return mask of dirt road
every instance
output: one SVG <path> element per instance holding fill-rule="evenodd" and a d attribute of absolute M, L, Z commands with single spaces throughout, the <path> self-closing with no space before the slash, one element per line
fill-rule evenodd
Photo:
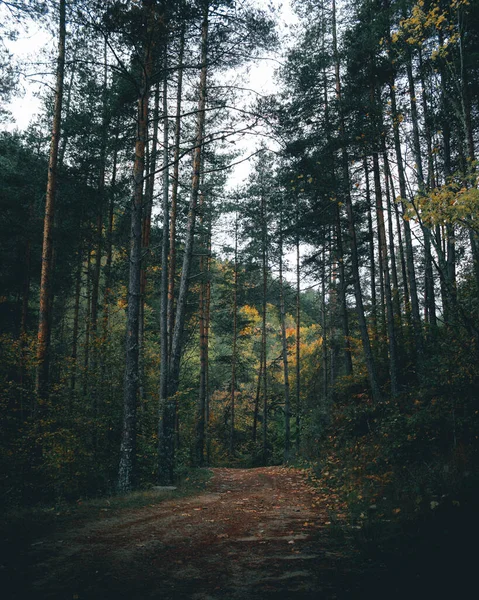
<path fill-rule="evenodd" d="M 213 476 L 202 493 L 193 497 L 174 499 L 139 509 L 124 510 L 111 516 L 106 510 L 101 519 L 83 522 L 75 527 L 52 533 L 30 544 L 22 589 L 13 590 L 10 598 L 21 598 L 26 592 L 28 599 L 77 600 L 121 599 L 204 600 L 328 599 L 359 596 L 348 594 L 348 587 L 355 577 L 350 568 L 354 561 L 347 539 L 339 540 L 332 535 L 328 510 L 317 498 L 300 471 L 278 467 L 245 470 L 237 469 L 213 469 Z"/>

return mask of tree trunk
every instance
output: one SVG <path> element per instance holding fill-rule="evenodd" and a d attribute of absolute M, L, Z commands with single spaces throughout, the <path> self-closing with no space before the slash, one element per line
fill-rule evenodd
<path fill-rule="evenodd" d="M 376 278 L 376 266 L 374 242 L 374 234 L 372 212 L 372 205 L 370 187 L 368 162 L 366 157 L 363 158 L 363 164 L 366 186 L 366 198 L 368 221 L 368 231 L 369 241 L 368 248 L 369 252 L 370 274 L 371 308 L 371 323 L 373 342 L 375 346 L 377 343 L 378 325 L 377 312 Z"/>
<path fill-rule="evenodd" d="M 140 305 L 139 328 L 139 395 L 140 401 L 139 406 L 141 411 L 145 409 L 146 399 L 145 368 L 145 352 L 144 348 L 145 332 L 145 308 L 147 285 L 147 279 L 146 270 L 150 250 L 151 226 L 151 222 L 155 184 L 155 179 L 158 149 L 159 111 L 160 89 L 160 82 L 158 81 L 155 87 L 154 101 L 152 118 L 153 126 L 151 145 L 151 152 L 149 148 L 148 137 L 146 142 L 145 151 L 145 187 L 143 207 L 144 214 L 142 220 L 142 238 L 141 242 L 142 250 L 142 259 L 140 279 Z"/>
<path fill-rule="evenodd" d="M 257 440 L 257 429 L 259 414 L 259 405 L 261 393 L 261 385 L 263 369 L 263 344 L 261 344 L 260 356 L 260 360 L 258 372 L 257 384 L 254 404 L 253 425 L 253 434 L 252 436 L 254 444 Z"/>
<path fill-rule="evenodd" d="M 205 360 L 206 364 L 205 375 L 205 390 L 206 394 L 205 405 L 205 434 L 206 456 L 206 461 L 208 465 L 210 464 L 211 448 L 211 438 L 209 429 L 210 419 L 209 379 L 209 336 L 210 326 L 211 304 L 211 282 L 210 273 L 211 269 L 212 237 L 212 222 L 210 217 L 208 220 L 208 229 L 207 252 L 208 253 L 207 262 L 206 294 L 205 311 Z"/>
<path fill-rule="evenodd" d="M 47 399 L 49 391 L 49 371 L 51 327 L 52 265 L 53 242 L 52 237 L 54 221 L 56 188 L 57 184 L 58 154 L 60 136 L 64 81 L 65 58 L 66 22 L 66 0 L 59 0 L 59 30 L 55 98 L 49 160 L 43 236 L 39 310 L 39 325 L 37 341 L 37 365 L 35 390 L 38 404 L 42 403 Z"/>
<path fill-rule="evenodd" d="M 162 203 L 163 221 L 162 254 L 161 289 L 160 293 L 161 299 L 160 326 L 161 331 L 160 352 L 160 398 L 158 410 L 158 438 L 159 442 L 158 451 L 159 458 L 158 475 L 160 483 L 171 483 L 173 476 L 173 468 L 171 456 L 162 454 L 164 441 L 167 437 L 174 446 L 175 412 L 175 405 L 168 404 L 169 374 L 168 314 L 168 281 L 169 225 L 169 171 L 167 166 L 169 162 L 169 137 L 167 93 L 168 89 L 167 82 L 167 50 L 165 46 L 164 69 L 163 102 L 163 191 Z"/>
<path fill-rule="evenodd" d="M 401 327 L 401 309 L 399 293 L 399 284 L 397 268 L 395 245 L 394 244 L 394 229 L 393 222 L 392 202 L 394 202 L 394 196 L 392 200 L 390 195 L 394 195 L 394 188 L 390 188 L 391 172 L 387 152 L 384 148 L 383 153 L 383 158 L 385 173 L 386 199 L 387 204 L 388 224 L 389 248 L 391 271 L 392 294 L 393 306 L 396 321 L 399 327 L 399 332 Z"/>
<path fill-rule="evenodd" d="M 124 408 L 118 479 L 118 490 L 123 493 L 129 491 L 134 483 L 136 443 L 137 402 L 139 378 L 139 322 L 141 298 L 141 255 L 142 213 L 145 157 L 148 129 L 148 106 L 153 46 L 151 26 L 153 6 L 143 0 L 143 15 L 147 37 L 144 42 L 144 63 L 137 110 L 137 127 L 133 173 L 133 200 L 131 206 L 131 217 L 127 323 L 124 392 Z"/>
<path fill-rule="evenodd" d="M 418 369 L 420 378 L 423 370 L 423 345 L 421 324 L 414 261 L 414 253 L 410 226 L 409 221 L 403 218 L 404 235 L 406 248 L 406 265 L 410 296 L 412 321 L 415 341 Z M 407 199 L 406 187 L 406 183 L 399 130 L 399 123 L 394 82 L 392 80 L 389 85 L 391 101 L 391 117 L 392 121 L 399 182 L 400 194 L 403 203 Z"/>
<path fill-rule="evenodd" d="M 267 464 L 268 452 L 268 441 L 267 437 L 268 429 L 268 399 L 267 395 L 268 391 L 267 378 L 267 296 L 268 287 L 267 285 L 268 267 L 268 237 L 266 207 L 266 198 L 263 191 L 261 194 L 261 213 L 262 235 L 262 280 L 263 285 L 262 304 L 262 336 L 261 341 L 262 347 L 263 367 L 262 371 L 263 379 L 263 407 L 262 440 L 263 464 Z"/>
<path fill-rule="evenodd" d="M 201 67 L 196 138 L 193 159 L 193 170 L 192 185 L 188 217 L 183 261 L 172 341 L 168 396 L 159 400 L 165 408 L 163 435 L 160 441 L 160 457 L 165 462 L 163 470 L 164 476 L 163 481 L 171 480 L 173 476 L 174 449 L 173 442 L 174 427 L 173 427 L 175 395 L 178 391 L 179 383 L 180 366 L 183 344 L 183 333 L 187 298 L 193 251 L 194 237 L 201 171 L 202 149 L 204 137 L 207 77 L 208 68 L 207 61 L 209 13 L 209 3 L 206 2 L 204 9 L 201 38 Z"/>
<path fill-rule="evenodd" d="M 363 348 L 367 370 L 373 398 L 376 402 L 380 401 L 382 396 L 380 391 L 374 358 L 372 353 L 364 310 L 362 294 L 360 283 L 359 262 L 352 201 L 350 193 L 349 160 L 345 143 L 345 128 L 342 107 L 340 72 L 339 56 L 337 45 L 336 20 L 336 2 L 333 0 L 333 47 L 335 62 L 336 93 L 339 105 L 340 117 L 340 132 L 342 144 L 342 163 L 344 192 L 350 239 L 353 276 L 357 312 Z"/>
<path fill-rule="evenodd" d="M 301 444 L 301 367 L 300 355 L 301 333 L 300 329 L 301 325 L 300 278 L 300 260 L 299 227 L 299 199 L 296 195 L 296 214 L 295 218 L 296 224 L 296 238 L 295 242 L 296 248 L 296 451 L 299 455 Z"/>
<path fill-rule="evenodd" d="M 83 396 L 86 396 L 88 390 L 90 355 L 90 343 L 91 321 L 91 247 L 89 242 L 87 252 L 86 277 L 85 287 L 86 289 L 86 312 L 84 322 L 85 320 L 85 332 L 83 350 L 84 348 L 83 365 L 83 371 L 82 390 Z"/>
<path fill-rule="evenodd" d="M 291 416 L 290 395 L 289 370 L 288 363 L 288 350 L 286 332 L 286 321 L 284 295 L 283 274 L 283 231 L 282 233 L 283 223 L 282 214 L 281 214 L 279 230 L 279 275 L 280 297 L 280 309 L 281 331 L 283 363 L 284 387 L 284 398 L 285 402 L 284 417 L 285 434 L 284 443 L 284 461 L 289 462 L 291 451 L 291 443 L 290 420 Z"/>
<path fill-rule="evenodd" d="M 238 313 L 237 301 L 238 293 L 238 214 L 236 211 L 235 230 L 234 270 L 233 279 L 233 328 L 231 379 L 231 409 L 230 413 L 231 417 L 230 422 L 230 455 L 233 457 L 235 453 L 235 401 L 236 379 L 237 347 L 237 335 Z"/>
<path fill-rule="evenodd" d="M 178 76 L 175 130 L 174 153 L 174 161 L 172 183 L 172 190 L 170 214 L 170 238 L 169 261 L 168 300 L 168 307 L 167 311 L 168 327 L 169 352 L 171 353 L 171 347 L 175 316 L 174 307 L 175 286 L 176 264 L 176 233 L 177 205 L 179 178 L 180 145 L 181 135 L 181 120 L 183 77 L 183 64 L 185 41 L 185 26 L 183 23 L 181 31 L 180 44 L 178 63 Z"/>
<path fill-rule="evenodd" d="M 346 292 L 346 280 L 345 271 L 341 221 L 339 204 L 335 202 L 336 222 L 336 245 L 338 257 L 339 273 L 339 304 L 343 335 L 343 350 L 345 373 L 346 376 L 350 376 L 353 372 L 350 340 L 349 321 L 347 309 Z"/>
<path fill-rule="evenodd" d="M 115 129 L 115 135 L 113 155 L 113 162 L 110 188 L 110 192 L 108 212 L 108 226 L 106 240 L 106 253 L 105 276 L 104 284 L 105 288 L 103 302 L 103 323 L 102 344 L 103 348 L 102 365 L 102 378 L 104 381 L 105 371 L 105 363 L 106 343 L 108 338 L 111 294 L 111 272 L 113 253 L 113 231 L 114 219 L 115 193 L 117 170 L 118 154 L 119 122 L 117 121 Z"/>
<path fill-rule="evenodd" d="M 72 365 L 71 367 L 72 371 L 70 385 L 72 392 L 75 388 L 77 369 L 77 356 L 79 325 L 79 315 L 80 301 L 81 283 L 83 264 L 83 257 L 80 249 L 78 256 L 78 265 L 76 278 L 74 306 L 74 314 L 72 338 L 72 346 L 71 359 Z"/>
<path fill-rule="evenodd" d="M 389 366 L 391 385 L 391 393 L 394 398 L 399 394 L 398 385 L 398 373 L 397 348 L 394 321 L 394 315 L 392 298 L 388 255 L 385 228 L 380 173 L 379 160 L 378 153 L 373 153 L 373 167 L 375 186 L 376 209 L 378 225 L 378 234 L 381 251 L 381 268 L 383 272 L 386 304 L 388 340 L 389 352 Z"/>
<path fill-rule="evenodd" d="M 207 280 L 206 282 L 208 258 L 205 254 L 208 243 L 208 232 L 205 233 L 205 198 L 202 190 L 200 196 L 199 208 L 200 216 L 200 251 L 201 255 L 200 260 L 199 320 L 200 337 L 199 341 L 200 359 L 200 380 L 196 421 L 196 462 L 198 466 L 204 466 L 205 432 L 205 419 L 207 396 L 207 372 L 208 368 L 207 359 L 207 326 L 206 322 L 207 316 Z M 202 177 L 201 184 L 203 188 L 204 177 Z"/>

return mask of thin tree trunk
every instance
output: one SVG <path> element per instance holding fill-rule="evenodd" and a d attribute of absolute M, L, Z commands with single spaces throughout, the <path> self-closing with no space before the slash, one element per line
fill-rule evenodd
<path fill-rule="evenodd" d="M 363 162 L 363 166 L 365 175 L 366 189 L 366 198 L 368 221 L 368 227 L 369 243 L 368 247 L 369 253 L 370 272 L 371 310 L 371 318 L 373 342 L 377 344 L 378 325 L 377 314 L 376 276 L 376 265 L 374 243 L 374 234 L 372 214 L 372 206 L 369 176 L 369 171 L 367 159 L 365 156 Z"/>
<path fill-rule="evenodd" d="M 284 294 L 283 271 L 283 234 L 282 230 L 283 226 L 282 212 L 281 214 L 279 232 L 279 275 L 280 297 L 280 308 L 281 330 L 283 364 L 284 386 L 284 398 L 285 402 L 284 417 L 285 436 L 284 441 L 284 460 L 289 462 L 291 450 L 291 443 L 290 420 L 291 416 L 290 391 L 288 357 L 288 350 L 286 332 L 286 320 Z"/>
<path fill-rule="evenodd" d="M 87 254 L 86 277 L 86 303 L 85 326 L 84 348 L 83 367 L 83 371 L 82 392 L 85 397 L 88 390 L 90 356 L 90 343 L 91 321 L 91 248 L 89 244 Z"/>
<path fill-rule="evenodd" d="M 410 299 L 406 265 L 403 241 L 401 226 L 400 224 L 401 218 L 397 202 L 393 202 L 394 212 L 396 227 L 396 232 L 398 239 L 398 246 L 401 269 L 401 272 L 403 289 L 404 309 L 409 326 L 409 313 Z M 389 170 L 389 176 L 390 186 L 393 196 L 396 197 L 396 195 L 391 170 Z"/>
<path fill-rule="evenodd" d="M 258 373 L 257 384 L 255 398 L 254 406 L 253 423 L 253 443 L 256 443 L 257 439 L 257 429 L 259 414 L 259 405 L 261 394 L 261 385 L 263 369 L 263 345 L 261 342 L 260 359 Z"/>
<path fill-rule="evenodd" d="M 410 226 L 409 221 L 403 218 L 404 235 L 406 248 L 406 260 L 407 278 L 409 286 L 412 322 L 414 334 L 419 375 L 421 376 L 423 369 L 423 345 L 421 325 L 414 260 L 414 253 Z M 393 128 L 395 150 L 397 162 L 398 175 L 401 200 L 404 203 L 407 197 L 406 188 L 406 183 L 399 130 L 399 124 L 394 81 L 390 81 L 390 87 L 391 106 L 391 116 Z"/>
<path fill-rule="evenodd" d="M 151 151 L 149 151 L 148 141 L 146 142 L 145 153 L 145 196 L 143 204 L 144 215 L 142 221 L 142 260 L 140 280 L 140 306 L 139 329 L 139 390 L 140 402 L 139 407 L 143 412 L 146 402 L 145 367 L 145 353 L 144 349 L 145 329 L 145 306 L 147 285 L 146 264 L 146 258 L 149 253 L 151 233 L 151 222 L 155 184 L 155 177 L 157 161 L 158 149 L 159 111 L 160 91 L 160 82 L 158 81 L 155 87 L 154 101 L 152 118 L 153 128 L 151 146 Z M 167 122 L 165 115 L 164 121 Z"/>
<path fill-rule="evenodd" d="M 178 61 L 178 73 L 177 94 L 174 149 L 174 161 L 172 183 L 172 190 L 170 214 L 170 238 L 169 261 L 168 300 L 167 316 L 168 320 L 168 337 L 169 351 L 171 354 L 171 347 L 173 334 L 175 314 L 174 307 L 175 286 L 176 264 L 176 233 L 177 205 L 179 178 L 180 145 L 181 137 L 181 120 L 183 77 L 183 64 L 185 41 L 185 26 L 183 23 L 180 36 L 180 45 Z"/>
<path fill-rule="evenodd" d="M 72 346 L 71 359 L 72 365 L 71 367 L 72 371 L 70 385 L 72 392 L 75 388 L 77 371 L 77 355 L 79 327 L 79 316 L 80 300 L 81 284 L 83 264 L 83 257 L 80 249 L 78 257 L 78 265 L 76 279 L 75 289 L 74 312 L 72 339 Z"/>
<path fill-rule="evenodd" d="M 336 203 L 336 244 L 338 256 L 339 274 L 339 302 L 340 312 L 343 334 L 343 351 L 345 370 L 345 375 L 350 376 L 353 370 L 350 340 L 349 321 L 347 309 L 346 292 L 346 277 L 345 272 L 344 257 L 340 211 L 338 203 Z"/>
<path fill-rule="evenodd" d="M 351 248 L 353 279 L 356 301 L 356 307 L 366 365 L 373 398 L 376 402 L 380 401 L 382 396 L 379 386 L 375 363 L 371 348 L 365 316 L 360 281 L 358 252 L 352 202 L 350 191 L 349 160 L 345 143 L 345 128 L 342 107 L 340 72 L 339 58 L 337 44 L 336 21 L 336 2 L 333 0 L 333 49 L 335 61 L 335 69 L 336 93 L 339 104 L 340 116 L 340 132 L 342 144 L 342 169 L 343 171 L 345 200 Z"/>
<path fill-rule="evenodd" d="M 137 127 L 133 173 L 133 199 L 131 207 L 131 220 L 127 323 L 124 392 L 124 408 L 118 479 L 118 491 L 127 493 L 132 487 L 134 482 L 136 443 L 137 403 L 139 380 L 139 322 L 141 298 L 141 255 L 142 213 L 145 160 L 145 150 L 148 132 L 148 107 L 150 80 L 152 69 L 152 13 L 155 6 L 143 0 L 143 15 L 147 37 L 144 42 L 144 64 L 137 111 Z"/>
<path fill-rule="evenodd" d="M 158 430 L 159 447 L 158 448 L 160 460 L 158 474 L 160 482 L 171 482 L 173 477 L 172 468 L 168 455 L 161 454 L 163 448 L 162 444 L 166 436 L 171 436 L 171 445 L 174 445 L 174 420 L 176 409 L 165 405 L 168 397 L 169 379 L 168 315 L 168 281 L 169 225 L 169 172 L 167 167 L 169 160 L 169 135 L 167 93 L 168 89 L 167 82 L 167 51 L 165 47 L 163 98 L 163 162 L 164 166 L 163 175 L 163 204 L 162 208 L 163 218 L 161 289 L 160 293 L 161 297 L 160 327 L 161 331 L 160 354 L 160 394 Z"/>
<path fill-rule="evenodd" d="M 383 158 L 385 173 L 386 199 L 387 204 L 388 224 L 389 250 L 391 270 L 392 296 L 394 313 L 395 315 L 397 324 L 401 327 L 401 310 L 399 292 L 399 283 L 397 269 L 396 252 L 394 242 L 394 231 L 393 220 L 392 203 L 395 198 L 391 199 L 391 195 L 394 195 L 394 188 L 390 188 L 391 174 L 389 160 L 386 149 L 383 149 Z"/>
<path fill-rule="evenodd" d="M 206 364 L 205 373 L 205 389 L 206 393 L 205 406 L 205 434 L 206 456 L 206 461 L 208 465 L 210 464 L 211 450 L 211 439 L 209 427 L 210 423 L 210 409 L 209 386 L 209 336 L 210 326 L 211 304 L 211 282 L 210 273 L 211 269 L 212 235 L 212 224 L 211 217 L 208 218 L 208 231 L 207 250 L 208 254 L 207 263 L 206 293 L 205 314 L 205 360 Z"/>
<path fill-rule="evenodd" d="M 263 440 L 263 464 L 267 464 L 268 452 L 268 441 L 267 437 L 268 431 L 268 408 L 267 362 L 267 295 L 268 287 L 267 283 L 268 269 L 268 234 L 267 227 L 266 198 L 263 191 L 261 197 L 262 244 L 262 277 L 263 281 L 262 308 L 262 346 L 263 368 L 262 372 L 263 376 L 263 421 L 262 426 Z"/>
<path fill-rule="evenodd" d="M 234 270 L 233 279 L 233 328 L 231 378 L 231 400 L 230 404 L 231 408 L 230 431 L 230 455 L 235 456 L 235 402 L 236 380 L 237 352 L 237 339 L 238 309 L 237 303 L 238 297 L 238 214 L 236 211 L 235 230 Z"/>
<path fill-rule="evenodd" d="M 200 357 L 200 380 L 197 411 L 196 422 L 196 462 L 198 466 L 204 466 L 205 432 L 205 422 L 207 387 L 207 349 L 206 324 L 207 280 L 205 280 L 207 267 L 208 258 L 205 254 L 208 243 L 208 233 L 205 234 L 205 197 L 202 190 L 200 196 L 199 208 L 200 216 L 200 237 L 201 241 L 200 248 L 201 255 L 200 260 L 200 278 L 201 276 L 199 295 L 199 315 L 200 337 L 199 343 Z M 202 177 L 202 188 L 204 183 L 204 177 Z"/>
<path fill-rule="evenodd" d="M 301 365 L 300 357 L 301 335 L 301 314 L 300 281 L 300 262 L 299 225 L 299 199 L 296 195 L 296 214 L 295 218 L 296 224 L 296 237 L 295 241 L 296 249 L 296 451 L 299 455 L 301 444 Z"/>
<path fill-rule="evenodd" d="M 326 300 L 326 279 L 327 275 L 326 270 L 326 248 L 324 245 L 322 253 L 322 260 L 321 289 L 321 316 L 322 338 L 322 356 L 323 362 L 322 369 L 323 377 L 322 381 L 323 387 L 323 401 L 325 405 L 329 398 L 328 364 L 328 340 L 327 323 Z"/>
<path fill-rule="evenodd" d="M 28 322 L 29 305 L 31 278 L 31 242 L 28 238 L 25 251 L 25 271 L 22 289 L 22 306 L 20 330 L 19 376 L 20 406 L 20 416 L 22 423 L 24 419 L 24 393 L 25 385 L 26 363 L 27 332 Z"/>
<path fill-rule="evenodd" d="M 66 0 L 59 0 L 59 35 L 54 109 L 49 159 L 43 237 L 39 311 L 39 325 L 37 341 L 37 365 L 35 390 L 38 404 L 46 400 L 49 392 L 49 370 L 50 354 L 52 281 L 53 271 L 52 267 L 53 241 L 52 237 L 54 221 L 58 163 L 58 153 L 60 136 L 64 81 L 65 58 L 66 22 Z"/>
<path fill-rule="evenodd" d="M 340 314 L 343 333 L 343 348 L 345 372 L 346 375 L 351 375 L 353 370 L 350 342 L 349 320 L 347 311 L 346 292 L 346 285 L 345 268 L 343 258 L 343 247 L 340 206 L 336 201 L 335 208 L 335 218 L 336 236 L 339 271 L 339 288 Z M 323 70 L 323 94 L 325 106 L 325 118 L 327 123 L 329 120 L 329 112 L 328 81 L 325 67 Z M 325 29 L 324 31 L 325 20 L 323 14 L 323 26 L 322 49 L 324 50 Z M 329 127 L 327 133 L 327 137 L 328 143 L 331 143 L 331 137 Z M 334 180 L 336 179 L 335 166 L 333 161 L 332 171 Z"/>
<path fill-rule="evenodd" d="M 183 333 L 187 298 L 193 251 L 197 206 L 199 193 L 205 121 L 207 78 L 208 68 L 207 61 L 209 14 L 209 3 L 207 2 L 204 8 L 201 39 L 201 67 L 196 138 L 193 160 L 193 174 L 182 270 L 177 303 L 175 323 L 173 333 L 170 361 L 170 366 L 168 398 L 159 398 L 167 413 L 164 417 L 163 435 L 160 444 L 161 450 L 160 454 L 165 462 L 163 472 L 165 476 L 164 480 L 171 480 L 173 476 L 174 450 L 173 440 L 174 398 L 179 386 L 180 363 L 183 345 Z"/>
<path fill-rule="evenodd" d="M 103 211 L 105 203 L 105 186 L 106 164 L 106 151 L 109 121 L 108 110 L 108 89 L 107 91 L 108 80 L 106 43 L 105 42 L 104 57 L 104 68 L 102 126 L 99 165 L 98 190 L 98 210 L 96 226 L 96 239 L 95 262 L 92 285 L 91 331 L 94 343 L 96 339 L 99 299 L 99 287 L 101 268 L 103 237 Z"/>
<path fill-rule="evenodd" d="M 419 189 L 420 194 L 425 194 L 425 183 L 420 140 L 419 123 L 415 85 L 413 73 L 412 60 L 411 52 L 409 50 L 406 64 L 409 87 L 409 94 L 413 132 L 413 147 L 416 166 Z M 425 307 L 426 321 L 435 324 L 435 312 L 434 287 L 432 270 L 431 241 L 430 231 L 425 226 L 421 226 L 424 238 L 425 254 Z M 432 151 L 430 136 L 427 141 L 429 150 Z"/>
<path fill-rule="evenodd" d="M 104 284 L 105 288 L 103 302 L 103 320 L 102 347 L 103 351 L 102 362 L 102 379 L 104 379 L 105 373 L 105 364 L 106 342 L 108 338 L 110 312 L 111 290 L 112 281 L 111 280 L 111 273 L 113 253 L 113 229 L 114 221 L 115 193 L 117 170 L 118 154 L 119 122 L 117 121 L 115 129 L 115 135 L 113 161 L 110 189 L 110 193 L 108 213 L 108 226 L 106 240 L 106 253 L 105 276 L 105 280 Z"/>
<path fill-rule="evenodd" d="M 389 366 L 391 385 L 391 393 L 394 398 L 399 394 L 398 385 L 398 372 L 397 349 L 394 321 L 393 301 L 392 300 L 390 276 L 384 218 L 379 161 L 378 153 L 373 153 L 373 167 L 375 186 L 376 209 L 378 224 L 378 234 L 381 251 L 381 267 L 383 272 L 385 292 L 387 320 L 388 343 L 389 349 Z"/>

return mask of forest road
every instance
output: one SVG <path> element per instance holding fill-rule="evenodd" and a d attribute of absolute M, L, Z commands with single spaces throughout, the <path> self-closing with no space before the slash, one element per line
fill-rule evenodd
<path fill-rule="evenodd" d="M 106 509 L 98 519 L 81 522 L 75 527 L 53 532 L 31 545 L 24 575 L 29 581 L 23 591 L 29 599 L 73 600 L 146 599 L 177 600 L 246 600 L 359 598 L 348 586 L 354 579 L 354 553 L 347 536 L 333 536 L 327 504 L 309 484 L 302 471 L 282 467 L 250 469 L 212 469 L 213 476 L 198 496 L 170 500 L 138 509 L 125 509 L 110 516 Z"/>

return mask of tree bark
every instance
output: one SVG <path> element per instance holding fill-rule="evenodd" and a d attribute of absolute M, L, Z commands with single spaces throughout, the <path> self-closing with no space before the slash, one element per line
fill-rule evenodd
<path fill-rule="evenodd" d="M 177 204 L 179 180 L 180 143 L 181 139 L 181 120 L 183 77 L 183 65 L 185 42 L 185 25 L 183 24 L 181 29 L 180 46 L 178 60 L 178 70 L 177 97 L 175 126 L 174 159 L 170 216 L 170 234 L 168 294 L 168 337 L 169 351 L 171 354 L 171 348 L 174 325 L 175 314 L 174 307 L 175 287 L 176 265 L 176 234 Z"/>
<path fill-rule="evenodd" d="M 133 175 L 133 198 L 131 208 L 131 219 L 129 265 L 128 299 L 124 390 L 124 408 L 118 479 L 118 490 L 123 493 L 132 489 L 134 483 L 136 443 L 137 401 L 139 382 L 139 323 L 141 296 L 141 257 L 142 211 L 145 162 L 145 151 L 148 131 L 148 106 L 152 60 L 153 43 L 152 38 L 152 18 L 153 4 L 143 0 L 143 16 L 145 24 L 146 36 L 144 43 L 144 55 L 143 70 L 137 109 L 137 126 Z"/>
<path fill-rule="evenodd" d="M 300 254 L 299 231 L 299 199 L 296 195 L 296 213 L 295 217 L 296 225 L 295 243 L 296 247 L 296 349 L 296 434 L 296 451 L 299 455 L 301 444 L 301 364 L 300 358 L 301 330 L 301 314 L 300 281 Z"/>
<path fill-rule="evenodd" d="M 373 398 L 377 402 L 381 401 L 382 396 L 379 385 L 374 358 L 372 353 L 365 316 L 362 294 L 360 283 L 359 263 L 356 234 L 353 211 L 352 201 L 350 193 L 349 160 L 347 150 L 345 143 L 345 129 L 342 105 L 340 71 L 339 57 L 337 44 L 336 21 L 336 2 L 333 0 L 333 48 L 335 64 L 336 96 L 339 104 L 340 118 L 340 133 L 342 144 L 341 154 L 342 158 L 343 182 L 347 217 L 351 248 L 351 252 L 353 276 L 357 312 L 363 348 L 370 386 Z"/>
<path fill-rule="evenodd" d="M 391 386 L 391 394 L 394 398 L 399 394 L 398 383 L 398 372 L 397 349 L 394 321 L 394 315 L 392 298 L 388 255 L 385 228 L 380 173 L 379 160 L 378 153 L 373 153 L 373 167 L 375 186 L 376 209 L 378 225 L 378 234 L 381 251 L 381 266 L 383 273 L 386 304 L 389 357 L 389 366 Z"/>
<path fill-rule="evenodd" d="M 268 242 L 267 219 L 266 199 L 264 191 L 261 192 L 261 215 L 262 237 L 262 334 L 261 341 L 262 347 L 263 367 L 262 371 L 263 379 L 263 411 L 262 434 L 262 442 L 263 464 L 267 464 L 268 452 L 268 441 L 267 437 L 268 431 L 268 406 L 267 355 L 267 296 L 268 286 L 267 282 L 268 270 Z"/>
<path fill-rule="evenodd" d="M 201 38 L 201 72 L 200 76 L 198 110 L 195 144 L 193 159 L 193 172 L 191 193 L 187 224 L 183 262 L 177 302 L 175 322 L 172 339 L 168 396 L 159 400 L 165 408 L 163 435 L 160 441 L 160 458 L 164 463 L 162 481 L 171 481 L 173 476 L 174 450 L 174 429 L 173 424 L 175 395 L 178 391 L 179 383 L 180 366 L 183 344 L 183 335 L 186 306 L 193 251 L 197 206 L 199 193 L 205 121 L 207 78 L 208 69 L 207 60 L 209 20 L 209 2 L 205 3 L 203 16 Z"/>
<path fill-rule="evenodd" d="M 75 388 L 77 369 L 77 357 L 79 325 L 79 315 L 80 301 L 81 283 L 83 263 L 83 257 L 80 249 L 79 251 L 78 256 L 78 263 L 75 288 L 74 310 L 74 314 L 72 338 L 72 346 L 71 359 L 72 365 L 71 367 L 72 371 L 70 385 L 72 392 Z"/>
<path fill-rule="evenodd" d="M 158 467 L 158 475 L 159 481 L 168 483 L 172 481 L 173 476 L 171 460 L 168 455 L 165 456 L 161 453 L 163 449 L 162 445 L 167 435 L 171 438 L 170 444 L 174 446 L 174 430 L 175 406 L 166 405 L 169 385 L 169 355 L 168 332 L 168 281 L 169 227 L 169 171 L 167 167 L 169 160 L 169 131 L 167 93 L 168 89 L 167 80 L 167 50 L 165 46 L 164 69 L 163 102 L 163 190 L 162 204 L 163 220 L 162 254 L 161 289 L 160 293 L 161 297 L 160 327 L 161 331 L 160 352 L 160 398 L 158 410 L 158 438 L 159 442 L 158 453 L 160 461 Z"/>
<path fill-rule="evenodd" d="M 231 400 L 230 404 L 231 408 L 230 413 L 230 455 L 233 457 L 235 453 L 235 402 L 236 380 L 237 346 L 237 338 L 238 308 L 237 304 L 238 294 L 238 214 L 236 211 L 235 228 L 235 239 L 234 262 L 233 285 L 233 327 L 232 354 L 231 377 Z"/>
<path fill-rule="evenodd" d="M 47 399 L 49 391 L 49 372 L 51 325 L 52 267 L 53 241 L 52 237 L 53 233 L 58 167 L 58 153 L 61 130 L 61 120 L 64 84 L 65 58 L 66 24 L 66 0 L 59 0 L 59 29 L 55 97 L 49 160 L 43 236 L 39 310 L 39 325 L 37 341 L 37 363 L 35 391 L 38 405 L 42 403 Z"/>
<path fill-rule="evenodd" d="M 281 330 L 283 364 L 284 386 L 284 399 L 285 403 L 284 416 L 285 435 L 284 440 L 284 461 L 289 462 L 291 451 L 291 435 L 290 426 L 291 414 L 290 391 L 289 375 L 288 354 L 288 350 L 286 332 L 286 320 L 284 294 L 283 271 L 283 221 L 281 212 L 279 231 L 279 275 L 280 297 L 280 308 Z"/>
<path fill-rule="evenodd" d="M 414 261 L 414 253 L 410 225 L 408 220 L 403 217 L 403 224 L 406 249 L 406 262 L 407 278 L 409 287 L 411 308 L 410 313 L 411 313 L 414 335 L 419 376 L 421 377 L 423 361 L 423 341 L 415 270 Z M 389 86 L 391 101 L 391 115 L 393 128 L 394 142 L 397 164 L 401 200 L 404 203 L 407 197 L 406 184 L 399 129 L 399 123 L 394 82 L 392 79 Z"/>

